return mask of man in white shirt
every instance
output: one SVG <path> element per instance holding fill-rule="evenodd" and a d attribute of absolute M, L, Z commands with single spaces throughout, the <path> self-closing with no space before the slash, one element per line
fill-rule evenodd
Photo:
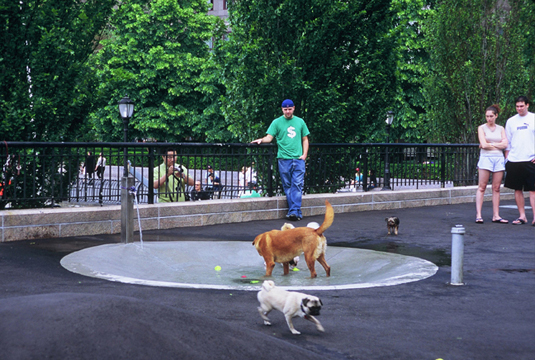
<path fill-rule="evenodd" d="M 527 221 L 523 191 L 529 191 L 529 196 L 530 202 L 533 212 L 533 217 L 532 226 L 535 226 L 535 114 L 528 111 L 529 105 L 528 97 L 521 96 L 516 99 L 516 109 L 518 114 L 508 119 L 505 128 L 506 134 L 509 144 L 505 150 L 506 166 L 506 177 L 504 186 L 515 190 L 515 199 L 519 212 L 519 217 L 511 223 L 517 225 L 525 224 Z"/>

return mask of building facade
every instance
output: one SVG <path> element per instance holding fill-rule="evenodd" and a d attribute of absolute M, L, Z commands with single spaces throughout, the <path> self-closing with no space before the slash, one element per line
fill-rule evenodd
<path fill-rule="evenodd" d="M 208 0 L 210 10 L 208 12 L 209 15 L 212 15 L 217 16 L 224 20 L 228 19 L 228 13 L 227 6 L 228 0 Z"/>

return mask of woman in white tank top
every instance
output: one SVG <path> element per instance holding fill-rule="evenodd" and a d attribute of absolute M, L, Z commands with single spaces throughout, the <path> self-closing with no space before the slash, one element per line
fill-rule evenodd
<path fill-rule="evenodd" d="M 502 219 L 499 214 L 500 190 L 500 186 L 504 175 L 505 165 L 503 150 L 507 147 L 508 143 L 506 136 L 504 127 L 496 124 L 496 120 L 500 111 L 499 105 L 492 105 L 486 109 L 486 124 L 478 126 L 478 136 L 480 144 L 480 158 L 478 164 L 479 181 L 476 196 L 476 223 L 483 224 L 484 222 L 481 214 L 484 196 L 491 173 L 492 173 L 492 195 L 493 213 L 492 222 L 506 224 L 509 220 Z"/>

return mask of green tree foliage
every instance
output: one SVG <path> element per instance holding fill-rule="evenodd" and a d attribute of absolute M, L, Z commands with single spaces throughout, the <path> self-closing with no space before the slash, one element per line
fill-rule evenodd
<path fill-rule="evenodd" d="M 422 80 L 427 76 L 429 64 L 429 54 L 425 48 L 424 22 L 430 12 L 431 0 L 392 0 L 392 9 L 395 14 L 395 21 L 391 36 L 397 41 L 396 52 L 398 57 L 397 64 L 397 88 L 395 102 L 395 119 L 391 131 L 393 139 L 399 139 L 405 142 L 420 142 L 428 138 L 429 128 L 424 97 L 422 92 L 423 86 Z"/>
<path fill-rule="evenodd" d="M 282 115 L 280 106 L 283 99 L 291 98 L 296 105 L 296 115 L 304 118 L 311 131 L 311 140 L 315 142 L 358 142 L 384 140 L 384 121 L 387 111 L 392 105 L 395 89 L 395 58 L 393 50 L 395 43 L 388 33 L 393 23 L 389 0 L 332 1 L 328 0 L 236 0 L 231 3 L 229 20 L 232 31 L 228 41 L 216 50 L 218 58 L 223 65 L 222 77 L 226 88 L 226 95 L 222 97 L 223 111 L 230 130 L 243 141 L 249 141 L 264 134 L 269 124 L 274 118 Z"/>
<path fill-rule="evenodd" d="M 103 29 L 115 0 L 60 1 L 46 0 L 0 0 L 0 132 L 2 140 L 21 141 L 51 141 L 80 139 L 86 131 L 86 117 L 92 105 L 92 90 L 94 86 L 92 74 L 85 65 L 97 44 L 96 38 Z"/>
<path fill-rule="evenodd" d="M 525 41 L 523 45 L 524 53 L 524 66 L 527 72 L 526 84 L 528 88 L 526 94 L 532 103 L 530 109 L 533 113 L 535 106 L 535 25 L 535 1 L 532 0 L 531 4 L 525 4 L 525 2 L 515 3 L 516 6 L 520 9 L 519 16 L 520 30 L 524 31 Z"/>
<path fill-rule="evenodd" d="M 98 95 L 100 108 L 91 115 L 97 137 L 103 140 L 121 140 L 123 126 L 117 108 L 117 102 L 126 94 L 135 102 L 135 111 L 130 123 L 130 137 L 151 137 L 160 141 L 209 140 L 225 138 L 224 124 L 221 120 L 218 101 L 221 89 L 217 79 L 215 67 L 207 43 L 212 37 L 218 37 L 225 28 L 218 18 L 207 15 L 207 0 L 133 0 L 122 2 L 115 10 L 110 22 L 110 38 L 103 42 L 103 49 L 96 54 L 94 64 L 100 85 Z"/>
<path fill-rule="evenodd" d="M 514 112 L 514 100 L 517 96 L 530 93 L 529 88 L 533 89 L 533 56 L 533 35 L 531 35 L 531 50 L 524 50 L 529 43 L 529 34 L 533 32 L 533 22 L 526 21 L 526 14 L 533 14 L 534 2 L 527 0 L 509 1 L 487 0 L 443 0 L 429 18 L 428 25 L 427 48 L 431 55 L 431 72 L 424 82 L 424 92 L 428 105 L 427 116 L 433 123 L 434 140 L 467 143 L 477 142 L 477 126 L 484 122 L 484 111 L 490 104 L 497 103 L 505 110 L 499 118 L 502 123 Z"/>

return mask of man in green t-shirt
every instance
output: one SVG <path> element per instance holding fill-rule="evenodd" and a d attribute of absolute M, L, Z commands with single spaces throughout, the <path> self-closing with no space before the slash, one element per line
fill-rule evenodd
<path fill-rule="evenodd" d="M 169 150 L 162 155 L 163 163 L 154 169 L 153 181 L 153 187 L 158 190 L 158 202 L 178 202 L 185 201 L 185 184 L 194 185 L 194 180 L 188 176 L 187 170 L 184 166 L 176 164 L 176 152 L 173 150 Z"/>
<path fill-rule="evenodd" d="M 304 183 L 305 167 L 305 161 L 308 153 L 309 145 L 308 136 L 310 133 L 303 119 L 293 115 L 295 108 L 294 104 L 292 100 L 287 99 L 282 102 L 282 109 L 283 115 L 272 122 L 267 131 L 267 135 L 251 142 L 258 144 L 271 142 L 275 137 L 278 147 L 278 152 L 277 156 L 279 171 L 281 177 L 282 183 L 287 199 L 289 210 L 286 218 L 293 221 L 302 219 L 301 205 L 302 203 L 302 191 Z"/>

